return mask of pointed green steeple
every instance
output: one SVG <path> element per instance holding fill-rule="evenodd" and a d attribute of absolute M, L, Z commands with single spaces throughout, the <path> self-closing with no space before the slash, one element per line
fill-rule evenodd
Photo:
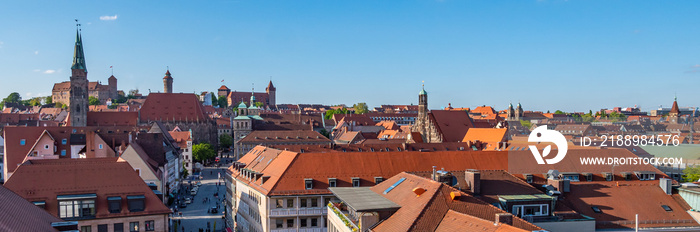
<path fill-rule="evenodd" d="M 76 33 L 76 40 L 74 50 L 74 55 L 73 62 L 71 68 L 72 69 L 82 69 L 86 71 L 87 71 L 86 68 L 84 52 L 82 42 L 82 37 L 80 33 L 80 32 L 79 28 Z"/>

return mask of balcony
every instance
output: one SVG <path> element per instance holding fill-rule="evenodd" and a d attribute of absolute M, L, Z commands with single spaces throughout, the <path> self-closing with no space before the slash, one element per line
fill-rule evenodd
<path fill-rule="evenodd" d="M 357 226 L 358 220 L 354 219 L 347 209 L 342 210 L 348 206 L 345 206 L 341 203 L 335 203 L 331 202 L 327 206 L 329 210 L 334 213 L 328 215 L 329 225 L 327 226 L 334 226 L 339 230 L 343 232 L 355 232 L 359 231 L 359 227 Z M 342 226 L 344 223 L 345 227 Z"/>
<path fill-rule="evenodd" d="M 270 216 L 295 216 L 316 215 L 324 215 L 328 212 L 326 208 L 278 208 L 276 209 L 271 209 L 270 212 Z"/>

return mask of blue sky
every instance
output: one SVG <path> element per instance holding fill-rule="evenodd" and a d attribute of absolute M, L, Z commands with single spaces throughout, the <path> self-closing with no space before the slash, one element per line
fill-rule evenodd
<path fill-rule="evenodd" d="M 173 74 L 175 92 L 215 91 L 223 80 L 231 89 L 249 91 L 253 82 L 257 91 L 262 91 L 271 77 L 276 86 L 278 103 L 313 103 L 332 104 L 366 102 L 371 106 L 383 104 L 416 104 L 421 81 L 425 81 L 431 108 L 445 107 L 449 102 L 456 107 L 495 106 L 498 110 L 520 101 L 526 110 L 545 110 L 586 111 L 609 107 L 638 105 L 647 110 L 663 105 L 669 108 L 676 93 L 681 106 L 697 106 L 700 99 L 697 89 L 700 83 L 700 1 L 565 1 L 561 0 L 523 1 L 425 1 L 94 1 L 7 1 L 0 6 L 0 97 L 16 91 L 24 97 L 50 94 L 53 83 L 68 80 L 75 36 L 75 19 L 81 19 L 89 79 L 105 82 L 113 65 L 120 89 L 127 90 L 137 88 L 143 92 L 162 91 L 162 77 L 168 65 Z"/>

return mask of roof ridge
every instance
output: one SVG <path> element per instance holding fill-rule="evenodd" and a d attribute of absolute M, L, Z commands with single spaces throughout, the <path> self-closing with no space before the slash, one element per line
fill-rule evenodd
<path fill-rule="evenodd" d="M 276 156 L 276 158 L 275 159 L 281 155 L 286 152 L 289 152 L 294 153 L 294 156 L 291 162 L 290 162 L 288 166 L 287 164 L 281 174 L 279 176 L 278 181 L 276 181 L 272 187 L 271 186 L 269 191 L 268 189 L 268 194 L 273 192 L 279 183 L 282 178 L 287 174 L 287 172 L 294 162 L 296 162 L 298 157 L 300 153 L 289 151 L 278 150 L 281 152 Z M 266 169 L 269 165 L 268 165 L 264 168 Z M 265 148 L 268 149 L 270 148 Z"/>
<path fill-rule="evenodd" d="M 421 212 L 417 215 L 416 219 L 412 222 L 409 228 L 409 230 L 410 230 L 416 226 L 416 224 L 419 220 L 426 212 L 427 208 L 429 208 L 429 205 L 434 201 L 436 196 L 440 193 L 441 193 L 441 188 L 445 186 L 444 185 L 431 179 L 420 177 L 412 174 L 406 173 L 406 174 L 414 176 L 414 177 L 427 180 L 427 183 L 434 184 L 438 184 L 438 187 L 432 195 L 430 199 L 426 202 L 426 206 L 421 208 Z M 446 207 L 447 206 L 448 210 L 450 209 L 449 205 L 445 202 Z"/>

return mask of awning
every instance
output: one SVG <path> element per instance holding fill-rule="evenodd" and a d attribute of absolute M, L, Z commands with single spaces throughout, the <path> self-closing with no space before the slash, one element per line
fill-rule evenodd
<path fill-rule="evenodd" d="M 78 194 L 76 195 L 61 195 L 57 196 L 57 200 L 71 200 L 88 199 L 92 199 L 96 198 L 96 194 Z"/>

